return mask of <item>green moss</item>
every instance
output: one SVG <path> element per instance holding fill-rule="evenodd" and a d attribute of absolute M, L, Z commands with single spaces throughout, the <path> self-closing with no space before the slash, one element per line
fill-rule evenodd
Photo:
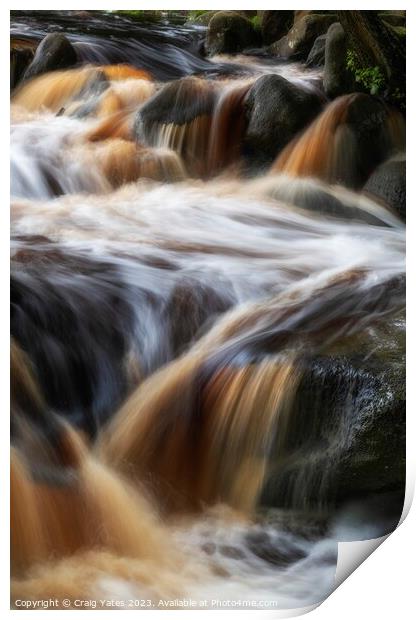
<path fill-rule="evenodd" d="M 212 12 L 209 10 L 191 10 L 193 11 L 189 11 L 188 18 L 188 20 L 191 20 L 199 17 L 209 12 Z"/>
<path fill-rule="evenodd" d="M 397 35 L 404 38 L 405 36 L 406 38 L 406 27 L 404 26 L 395 26 L 397 27 L 393 27 L 393 28 Z"/>
<path fill-rule="evenodd" d="M 138 21 L 149 22 L 154 22 L 159 20 L 161 15 L 161 11 L 145 10 L 112 10 L 111 13 L 118 15 L 125 16 Z"/>
<path fill-rule="evenodd" d="M 250 19 L 250 20 L 253 26 L 256 31 L 260 31 L 261 29 L 261 23 L 260 18 L 257 14 Z"/>
<path fill-rule="evenodd" d="M 367 67 L 363 67 L 359 64 L 356 53 L 350 49 L 347 52 L 346 67 L 354 75 L 355 81 L 363 86 L 365 90 L 371 94 L 376 95 L 386 86 L 386 82 L 385 77 L 379 66 Z"/>

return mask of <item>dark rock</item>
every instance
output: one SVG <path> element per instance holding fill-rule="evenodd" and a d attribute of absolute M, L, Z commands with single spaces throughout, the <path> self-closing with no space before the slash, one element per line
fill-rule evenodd
<path fill-rule="evenodd" d="M 197 336 L 201 334 L 201 330 L 208 327 L 212 322 L 219 315 L 227 311 L 232 305 L 233 301 L 231 296 L 222 295 L 211 287 L 190 278 L 177 284 L 172 291 L 163 313 L 163 318 L 167 321 L 173 355 L 176 356 L 184 351 Z"/>
<path fill-rule="evenodd" d="M 63 33 L 50 33 L 42 40 L 37 49 L 33 60 L 27 69 L 24 75 L 24 79 L 28 79 L 47 72 L 61 69 L 65 69 L 75 65 L 78 60 L 75 49 Z"/>
<path fill-rule="evenodd" d="M 125 397 L 129 388 L 127 374 L 121 371 L 130 347 L 134 313 L 127 300 L 125 286 L 122 282 L 119 271 L 113 266 L 103 261 L 90 259 L 79 254 L 63 251 L 52 242 L 28 244 L 14 255 L 12 263 L 11 296 L 11 333 L 16 343 L 27 355 L 34 370 L 48 410 L 52 410 L 93 435 L 101 424 L 115 411 Z M 81 277 L 86 288 L 76 279 Z"/>
<path fill-rule="evenodd" d="M 343 28 L 340 23 L 335 23 L 330 26 L 327 33 L 325 47 L 325 57 L 323 81 L 325 93 L 332 98 L 354 91 L 354 80 L 351 74 L 346 67 L 347 39 Z"/>
<path fill-rule="evenodd" d="M 250 20 L 243 16 L 235 12 L 229 11 L 220 11 L 215 14 L 209 22 L 205 46 L 208 54 L 212 55 L 224 53 L 233 53 L 240 52 L 246 48 L 255 47 L 260 43 L 259 36 Z"/>
<path fill-rule="evenodd" d="M 12 89 L 17 86 L 27 68 L 33 59 L 36 46 L 34 42 L 22 40 L 11 40 L 10 57 L 10 88 Z"/>
<path fill-rule="evenodd" d="M 337 19 L 335 15 L 328 15 L 310 14 L 302 17 L 295 22 L 288 34 L 269 47 L 269 51 L 279 57 L 302 60 L 306 59 L 316 38 L 326 33 L 330 25 L 334 23 Z"/>
<path fill-rule="evenodd" d="M 315 41 L 306 61 L 306 67 L 317 67 L 325 65 L 325 49 L 326 39 L 327 35 L 321 35 L 315 39 Z"/>
<path fill-rule="evenodd" d="M 248 124 L 244 141 L 244 152 L 249 159 L 260 165 L 268 164 L 293 137 L 299 131 L 319 113 L 322 103 L 318 95 L 310 91 L 305 90 L 288 81 L 280 75 L 266 75 L 258 79 L 248 93 L 245 104 Z"/>
<path fill-rule="evenodd" d="M 277 41 L 282 37 L 287 34 L 293 25 L 294 15 L 294 11 L 261 11 L 261 16 L 259 14 L 263 43 L 267 45 Z"/>
<path fill-rule="evenodd" d="M 350 187 L 362 187 L 370 175 L 378 165 L 389 157 L 397 150 L 404 147 L 404 125 L 400 114 L 393 111 L 381 100 L 370 95 L 360 93 L 354 96 L 346 114 L 342 130 L 347 142 L 353 140 L 355 145 L 354 152 L 354 165 L 350 170 L 350 177 L 346 176 L 342 182 Z M 394 122 L 395 128 L 393 134 L 390 126 Z"/>
<path fill-rule="evenodd" d="M 363 191 L 367 193 L 372 197 L 380 200 L 391 208 L 405 221 L 406 219 L 406 162 L 404 158 L 393 158 L 381 164 L 372 174 L 364 186 Z"/>
<path fill-rule="evenodd" d="M 255 530 L 246 534 L 246 542 L 247 546 L 252 553 L 261 559 L 273 565 L 284 567 L 294 563 L 306 557 L 306 552 L 291 543 L 289 538 L 279 538 L 275 541 L 265 530 Z"/>
<path fill-rule="evenodd" d="M 380 218 L 357 205 L 356 194 L 351 192 L 349 201 L 348 196 L 343 190 L 342 198 L 338 195 L 335 189 L 314 179 L 304 178 L 295 179 L 288 177 L 283 177 L 279 175 L 275 179 L 274 183 L 268 188 L 267 195 L 275 199 L 302 209 L 319 214 L 349 221 L 365 222 L 374 226 L 386 226 L 386 222 L 382 217 L 382 212 Z"/>
<path fill-rule="evenodd" d="M 375 494 L 388 493 L 402 494 L 404 490 L 406 445 L 405 438 L 405 333 L 403 317 L 399 315 L 393 319 L 386 320 L 384 324 L 344 344 L 338 343 L 337 351 L 305 362 L 302 377 L 295 399 L 284 446 L 264 490 L 262 501 L 268 505 L 304 508 L 325 508 L 355 499 L 367 498 Z"/>
<path fill-rule="evenodd" d="M 229 545 L 223 545 L 219 547 L 219 552 L 224 556 L 233 559 L 243 559 L 247 556 L 246 555 L 242 550 L 237 547 Z"/>
<path fill-rule="evenodd" d="M 136 124 L 141 123 L 159 123 L 164 124 L 173 123 L 180 125 L 190 122 L 199 116 L 211 115 L 213 111 L 216 98 L 213 87 L 209 82 L 193 77 L 187 77 L 167 84 L 142 106 L 137 117 Z"/>

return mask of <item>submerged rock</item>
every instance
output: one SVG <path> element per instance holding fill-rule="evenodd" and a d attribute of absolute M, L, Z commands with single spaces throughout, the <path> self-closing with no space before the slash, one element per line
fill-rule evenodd
<path fill-rule="evenodd" d="M 209 22 L 205 46 L 208 54 L 212 55 L 224 53 L 232 53 L 239 52 L 249 47 L 256 47 L 260 42 L 260 37 L 250 20 L 243 16 L 233 11 L 219 11 L 213 16 Z"/>
<path fill-rule="evenodd" d="M 269 47 L 269 51 L 279 57 L 283 58 L 300 59 L 298 60 L 306 59 L 316 38 L 326 33 L 330 25 L 336 21 L 336 15 L 329 15 L 307 14 L 296 21 L 288 34 Z"/>
<path fill-rule="evenodd" d="M 301 88 L 279 75 L 267 75 L 258 79 L 248 93 L 245 104 L 248 123 L 244 144 L 246 155 L 257 164 L 262 165 L 269 164 L 280 151 L 295 135 L 299 131 L 315 117 L 321 109 L 322 104 L 319 95 Z"/>
<path fill-rule="evenodd" d="M 405 439 L 405 339 L 404 318 L 400 316 L 387 322 L 345 346 L 304 363 L 303 375 L 292 410 L 284 447 L 265 487 L 262 500 L 264 504 L 299 508 L 323 508 L 351 500 L 386 492 L 399 494 L 404 493 L 406 444 Z"/>
<path fill-rule="evenodd" d="M 24 79 L 28 79 L 47 72 L 71 67 L 77 63 L 78 59 L 75 49 L 65 35 L 61 33 L 50 33 L 44 37 L 37 49 L 33 60 L 27 69 L 24 75 Z"/>
<path fill-rule="evenodd" d="M 403 220 L 406 220 L 406 159 L 397 157 L 389 160 L 380 165 L 372 174 L 364 186 L 363 191 L 367 193 L 372 197 L 379 199 L 384 203 L 391 207 Z"/>

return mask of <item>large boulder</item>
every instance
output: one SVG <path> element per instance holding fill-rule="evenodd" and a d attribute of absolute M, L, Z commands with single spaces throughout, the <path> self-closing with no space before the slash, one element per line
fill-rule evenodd
<path fill-rule="evenodd" d="M 354 167 L 351 171 L 351 177 L 343 179 L 347 185 L 353 187 L 362 187 L 370 175 L 378 165 L 404 147 L 404 124 L 402 116 L 396 111 L 391 109 L 381 100 L 370 95 L 360 93 L 354 96 L 344 119 L 345 123 L 341 131 L 344 135 L 345 143 L 345 150 L 343 156 L 340 152 L 339 157 L 344 157 L 349 142 L 355 159 Z"/>
<path fill-rule="evenodd" d="M 324 89 L 328 97 L 333 98 L 346 93 L 354 91 L 354 80 L 346 65 L 347 45 L 347 38 L 344 30 L 340 23 L 336 22 L 330 26 L 326 35 L 324 72 L 323 79 Z"/>
<path fill-rule="evenodd" d="M 405 434 L 405 333 L 404 318 L 399 315 L 363 336 L 356 337 L 335 352 L 304 361 L 302 378 L 293 404 L 283 448 L 279 448 L 279 454 L 264 490 L 262 500 L 264 504 L 302 509 L 309 507 L 321 508 L 381 493 L 392 493 L 402 496 L 404 492 L 406 447 Z"/>
<path fill-rule="evenodd" d="M 393 158 L 381 164 L 368 179 L 363 189 L 364 192 L 388 205 L 404 220 L 406 219 L 406 162 L 404 156 Z"/>
<path fill-rule="evenodd" d="M 324 66 L 325 62 L 325 53 L 326 41 L 327 35 L 322 35 L 317 37 L 307 58 L 306 63 L 306 67 L 317 67 Z"/>
<path fill-rule="evenodd" d="M 260 43 L 260 38 L 251 21 L 238 13 L 231 11 L 219 11 L 213 16 L 209 22 L 205 45 L 208 54 L 212 55 L 224 53 L 233 53 L 240 52 L 246 48 L 255 47 Z"/>
<path fill-rule="evenodd" d="M 259 14 L 261 31 L 263 43 L 267 45 L 277 41 L 286 34 L 292 28 L 294 17 L 294 12 L 289 10 L 283 11 L 268 11 L 267 10 L 259 12 Z"/>
<path fill-rule="evenodd" d="M 47 72 L 61 69 L 65 69 L 73 66 L 77 63 L 78 59 L 75 49 L 65 35 L 61 33 L 51 33 L 46 35 L 37 48 L 33 60 L 27 69 L 24 75 L 25 80 Z"/>
<path fill-rule="evenodd" d="M 182 125 L 191 121 L 200 116 L 208 116 L 212 114 L 216 99 L 214 90 L 209 82 L 193 77 L 187 77 L 169 83 L 164 86 L 150 99 L 141 107 L 138 113 L 136 121 L 136 129 L 141 125 L 148 126 L 153 123 Z"/>
<path fill-rule="evenodd" d="M 337 98 L 327 106 L 319 117 L 301 135 L 294 139 L 277 159 L 272 168 L 273 171 L 300 177 L 312 177 L 319 178 L 329 183 L 336 183 L 355 189 L 361 189 L 368 178 L 380 163 L 404 149 L 404 119 L 397 110 L 391 108 L 380 99 L 364 93 L 352 93 Z"/>
<path fill-rule="evenodd" d="M 269 47 L 269 51 L 273 54 L 279 57 L 303 60 L 307 58 L 314 42 L 317 37 L 326 33 L 330 25 L 338 20 L 335 15 L 307 14 L 296 21 L 290 31 L 278 41 Z"/>
<path fill-rule="evenodd" d="M 139 109 L 134 124 L 135 137 L 139 143 L 151 146 L 158 146 L 162 144 L 178 153 L 185 163 L 188 173 L 197 176 L 203 176 L 208 174 L 210 162 L 208 155 L 210 144 L 212 118 L 216 101 L 215 85 L 212 81 L 204 80 L 193 77 L 188 77 L 168 83 Z"/>
<path fill-rule="evenodd" d="M 285 145 L 320 112 L 322 105 L 320 97 L 315 93 L 298 86 L 278 75 L 265 75 L 258 79 L 250 90 L 246 98 L 245 104 L 247 120 L 247 128 L 244 141 L 244 150 L 246 155 L 254 164 L 262 166 L 269 164 Z"/>

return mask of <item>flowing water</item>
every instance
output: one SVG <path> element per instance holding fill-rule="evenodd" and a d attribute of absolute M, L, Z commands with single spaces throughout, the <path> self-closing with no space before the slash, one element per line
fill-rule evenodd
<path fill-rule="evenodd" d="M 320 117 L 283 151 L 266 175 L 246 178 L 241 145 L 245 127 L 244 99 L 258 76 L 277 72 L 306 90 L 319 91 L 319 73 L 253 56 L 203 58 L 198 52 L 202 29 L 164 23 L 141 28 L 124 17 L 26 13 L 12 16 L 12 35 L 38 41 L 46 32 L 64 28 L 75 45 L 81 66 L 33 78 L 12 92 L 11 152 L 12 304 L 12 599 L 70 598 L 73 607 L 100 607 L 100 599 L 117 600 L 123 607 L 181 607 L 191 600 L 199 608 L 258 607 L 280 609 L 305 606 L 324 599 L 333 589 L 339 539 L 376 537 L 392 529 L 392 521 L 359 510 L 352 528 L 344 526 L 348 508 L 328 504 L 324 483 L 311 504 L 305 486 L 312 483 L 311 463 L 295 489 L 299 502 L 262 507 L 262 494 L 271 470 L 287 452 L 293 403 L 307 356 L 341 348 L 341 341 L 370 338 L 377 326 L 400 315 L 404 305 L 405 233 L 403 224 L 390 210 L 362 194 L 332 183 L 343 177 L 347 186 L 356 186 L 357 145 L 339 129 L 355 99 L 351 96 L 327 106 Z M 400 150 L 400 119 L 385 109 L 383 145 Z M 348 410 L 339 435 L 331 440 L 333 450 L 353 432 L 356 411 Z M 334 463 L 325 461 L 314 474 L 321 481 Z M 76 28 L 85 18 L 89 28 Z"/>

